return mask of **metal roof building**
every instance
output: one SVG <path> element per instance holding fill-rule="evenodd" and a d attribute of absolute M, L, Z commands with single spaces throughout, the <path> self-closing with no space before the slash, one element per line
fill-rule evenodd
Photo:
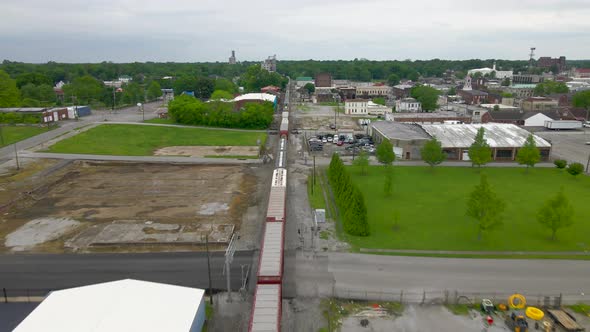
<path fill-rule="evenodd" d="M 194 332 L 201 331 L 205 318 L 205 305 L 203 299 L 204 291 L 199 289 L 128 279 L 62 290 L 53 292 L 20 324 L 16 327 L 15 332 L 126 332 L 130 331 L 157 332 L 163 331 Z"/>
<path fill-rule="evenodd" d="M 480 124 L 422 125 L 421 126 L 428 134 L 436 138 L 440 141 L 443 148 L 468 148 L 473 143 L 478 130 L 482 127 L 486 130 L 484 136 L 491 148 L 518 148 L 523 146 L 530 132 L 512 124 L 488 123 L 486 124 Z M 550 143 L 540 137 L 533 135 L 537 147 L 551 147 Z"/>

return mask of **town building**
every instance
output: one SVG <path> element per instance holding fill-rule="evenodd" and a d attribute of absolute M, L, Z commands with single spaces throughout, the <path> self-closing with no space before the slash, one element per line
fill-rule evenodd
<path fill-rule="evenodd" d="M 280 87 L 269 85 L 271 86 L 266 86 L 262 88 L 261 87 L 261 92 L 263 93 L 278 94 L 280 91 L 281 90 Z"/>
<path fill-rule="evenodd" d="M 272 55 L 274 56 L 270 56 L 261 63 L 261 67 L 266 70 L 270 72 L 275 72 L 277 63 L 276 55 Z"/>
<path fill-rule="evenodd" d="M 385 120 L 393 122 L 417 123 L 434 124 L 441 124 L 446 122 L 459 123 L 471 123 L 472 121 L 471 117 L 456 112 L 450 111 L 438 111 L 440 112 L 406 113 L 397 113 L 399 112 L 387 113 L 385 115 Z"/>
<path fill-rule="evenodd" d="M 332 86 L 332 77 L 330 73 L 324 72 L 326 73 L 320 73 L 316 74 L 315 79 L 315 86 L 318 87 L 327 87 L 331 88 Z"/>
<path fill-rule="evenodd" d="M 229 58 L 228 63 L 231 65 L 237 64 L 236 63 L 235 51 L 233 49 L 231 52 L 231 56 Z"/>
<path fill-rule="evenodd" d="M 396 99 L 395 106 L 395 111 L 398 112 L 420 112 L 422 111 L 421 104 L 420 102 L 413 98 L 405 98 L 397 100 Z"/>
<path fill-rule="evenodd" d="M 514 97 L 519 98 L 525 98 L 532 97 L 534 93 L 534 90 L 536 86 L 536 84 L 513 84 L 513 85 L 506 87 L 502 87 L 502 91 L 506 93 L 510 93 L 514 95 Z"/>
<path fill-rule="evenodd" d="M 516 74 L 518 75 L 513 75 L 512 80 L 512 84 L 536 84 L 541 83 L 544 81 L 544 77 L 542 75 L 526 74 Z"/>
<path fill-rule="evenodd" d="M 206 318 L 205 314 L 204 291 L 200 289 L 128 279 L 53 291 L 12 331 L 19 332 L 56 331 L 63 332 L 125 332 L 129 331 L 158 332 L 162 331 L 177 332 L 201 332 Z"/>
<path fill-rule="evenodd" d="M 297 77 L 296 80 L 296 87 L 299 88 L 304 86 L 309 83 L 315 85 L 314 80 L 312 77 Z"/>
<path fill-rule="evenodd" d="M 471 105 L 477 105 L 488 102 L 487 101 L 488 93 L 483 91 L 475 90 L 460 90 L 459 89 L 458 94 L 462 97 L 466 104 Z"/>
<path fill-rule="evenodd" d="M 392 88 L 388 86 L 384 85 L 371 85 L 367 86 L 356 86 L 356 95 L 363 98 L 381 97 L 388 98 L 392 93 Z"/>
<path fill-rule="evenodd" d="M 502 123 L 528 127 L 540 127 L 544 126 L 544 121 L 549 120 L 560 120 L 561 118 L 560 114 L 556 111 L 538 112 L 525 112 L 522 110 L 501 110 L 497 111 L 488 111 L 482 118 L 482 123 Z"/>
<path fill-rule="evenodd" d="M 545 97 L 530 97 L 523 100 L 521 104 L 521 108 L 525 111 L 545 111 L 552 110 L 558 108 L 558 100 L 553 99 Z"/>
<path fill-rule="evenodd" d="M 427 141 L 435 137 L 440 141 L 443 150 L 447 156 L 447 160 L 456 160 L 469 161 L 468 151 L 475 139 L 478 129 L 482 127 L 486 130 L 484 136 L 492 151 L 492 161 L 514 161 L 519 148 L 523 146 L 530 133 L 526 130 L 512 124 L 489 123 L 485 124 L 419 124 L 399 123 L 387 121 L 378 121 L 370 124 L 370 133 L 375 142 L 381 142 L 385 139 L 390 140 L 394 146 L 394 150 L 400 159 L 415 160 L 421 160 L 420 150 Z M 552 144 L 533 134 L 536 146 L 541 150 L 541 161 L 548 161 Z"/>
<path fill-rule="evenodd" d="M 407 84 L 399 84 L 392 87 L 392 91 L 395 98 L 397 99 L 410 97 L 411 90 L 413 87 L 413 85 Z"/>
<path fill-rule="evenodd" d="M 484 68 L 473 69 L 468 71 L 468 75 L 472 76 L 476 73 L 480 73 L 482 76 L 489 75 L 487 76 L 492 76 L 499 79 L 512 79 L 513 73 L 513 71 L 500 71 L 496 69 L 496 64 L 494 61 L 493 66 L 493 68 L 486 67 Z M 496 74 L 491 74 L 494 73 Z"/>
<path fill-rule="evenodd" d="M 590 78 L 590 68 L 576 68 L 573 70 L 572 77 L 575 78 Z"/>
<path fill-rule="evenodd" d="M 236 103 L 236 109 L 241 109 L 245 104 L 250 103 L 258 103 L 271 102 L 276 110 L 278 102 L 278 97 L 272 94 L 264 93 L 248 93 L 236 97 L 231 101 Z"/>
<path fill-rule="evenodd" d="M 362 99 L 352 99 L 345 101 L 345 114 L 352 115 L 384 115 L 392 111 L 389 107 L 375 103 L 370 100 Z"/>
<path fill-rule="evenodd" d="M 548 69 L 557 68 L 557 71 L 560 72 L 566 69 L 566 58 L 565 56 L 561 56 L 558 58 L 544 57 L 540 57 L 537 62 L 536 66 L 540 68 L 544 68 Z"/>

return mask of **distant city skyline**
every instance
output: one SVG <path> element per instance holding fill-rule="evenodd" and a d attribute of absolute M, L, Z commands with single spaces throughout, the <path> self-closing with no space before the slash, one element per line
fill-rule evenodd
<path fill-rule="evenodd" d="M 407 2 L 380 0 L 355 1 L 347 0 L 301 0 L 294 3 L 272 0 L 207 2 L 183 0 L 170 0 L 164 3 L 156 0 L 89 0 L 84 2 L 71 0 L 25 0 L 0 3 L 0 60 L 42 63 L 49 61 L 66 62 L 147 62 L 227 62 L 232 50 L 236 51 L 236 61 L 261 61 L 274 54 L 281 60 L 351 60 L 355 58 L 366 58 L 371 60 L 438 59 L 458 60 L 471 59 L 495 59 L 528 60 L 529 47 L 536 47 L 536 58 L 543 56 L 558 57 L 562 55 L 570 59 L 590 59 L 590 0 L 519 0 L 497 0 L 494 5 L 466 0 L 418 0 Z"/>

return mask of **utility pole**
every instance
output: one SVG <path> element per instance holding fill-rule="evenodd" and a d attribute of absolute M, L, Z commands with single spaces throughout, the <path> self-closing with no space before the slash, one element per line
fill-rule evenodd
<path fill-rule="evenodd" d="M 211 276 L 210 257 L 210 255 L 208 243 L 208 233 L 206 236 L 206 244 L 207 258 L 208 274 L 209 288 L 210 304 L 213 305 L 212 283 Z"/>

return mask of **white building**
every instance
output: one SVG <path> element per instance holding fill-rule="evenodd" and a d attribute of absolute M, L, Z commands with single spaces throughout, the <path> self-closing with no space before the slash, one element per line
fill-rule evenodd
<path fill-rule="evenodd" d="M 422 111 L 420 102 L 413 98 L 403 98 L 405 99 L 396 100 L 395 104 L 395 108 L 396 112 L 420 112 Z"/>
<path fill-rule="evenodd" d="M 51 292 L 14 330 L 14 332 L 125 332 L 133 331 L 152 332 L 168 331 L 173 332 L 201 332 L 205 319 L 204 291 L 199 289 L 128 279 L 103 283 Z"/>
<path fill-rule="evenodd" d="M 468 75 L 472 75 L 478 72 L 482 75 L 491 75 L 493 71 L 494 73 L 495 71 L 495 77 L 499 79 L 503 79 L 507 78 L 512 79 L 513 75 L 513 71 L 502 71 L 496 70 L 496 65 L 494 61 L 493 68 L 486 67 L 484 68 L 473 69 L 468 71 Z"/>
<path fill-rule="evenodd" d="M 369 100 L 359 99 L 354 99 L 350 100 L 345 100 L 345 114 L 352 115 L 384 115 L 392 110 L 388 107 L 383 105 L 377 104 Z"/>

